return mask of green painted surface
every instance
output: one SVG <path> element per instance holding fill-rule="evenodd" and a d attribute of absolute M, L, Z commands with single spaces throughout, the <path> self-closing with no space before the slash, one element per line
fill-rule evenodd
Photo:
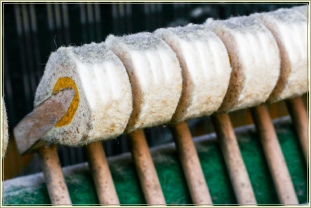
<path fill-rule="evenodd" d="M 254 133 L 247 133 L 249 134 L 238 135 L 240 148 L 255 194 L 258 204 L 278 204 L 279 202 L 273 183 L 258 136 Z M 208 185 L 212 198 L 214 204 L 237 204 L 236 199 L 230 181 L 223 157 L 217 143 L 205 141 L 197 144 L 197 149 L 206 181 Z M 167 204 L 192 204 L 191 200 L 180 162 L 175 151 L 171 150 L 164 150 L 152 153 L 154 162 L 159 178 Z M 287 124 L 277 128 L 277 135 L 294 184 L 297 195 L 300 203 L 307 203 L 307 173 L 306 164 L 303 157 L 296 134 L 291 125 Z M 112 175 L 121 204 L 145 204 L 145 202 L 135 169 L 134 165 L 130 158 L 115 160 L 110 165 Z M 87 205 L 98 204 L 96 193 L 91 176 L 89 172 L 83 172 L 66 178 L 66 180 L 72 201 L 74 205 Z M 17 187 L 9 192 L 3 193 L 3 200 L 4 204 L 16 205 L 21 204 L 49 204 L 50 202 L 45 184 L 35 187 Z"/>

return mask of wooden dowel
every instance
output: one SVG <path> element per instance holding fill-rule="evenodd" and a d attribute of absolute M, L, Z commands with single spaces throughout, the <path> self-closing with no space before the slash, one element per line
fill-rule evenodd
<path fill-rule="evenodd" d="M 211 205 L 212 203 L 211 197 L 205 180 L 201 166 L 193 140 L 187 123 L 185 122 L 181 122 L 175 125 L 174 124 L 173 128 L 174 139 L 179 156 L 185 175 L 192 199 L 192 202 L 197 205 Z"/>
<path fill-rule="evenodd" d="M 243 205 L 247 204 L 251 205 L 255 205 L 257 203 L 255 197 L 250 181 L 245 165 L 242 158 L 234 131 L 231 123 L 228 114 L 217 114 L 210 116 L 217 134 L 217 137 L 219 141 L 229 173 L 230 178 L 232 182 L 233 188 L 239 204 Z"/>
<path fill-rule="evenodd" d="M 120 204 L 116 191 L 111 174 L 108 163 L 106 159 L 105 153 L 102 145 L 101 142 L 96 142 L 86 145 L 86 150 L 88 158 L 89 166 L 91 170 L 98 197 L 99 201 L 101 205 L 118 205 Z"/>
<path fill-rule="evenodd" d="M 51 146 L 46 148 L 47 147 L 41 147 L 38 151 L 41 163 L 42 170 L 44 175 L 47 187 L 51 202 L 54 205 L 72 205 L 67 186 L 63 175 L 58 156 L 57 152 L 57 148 L 56 144 Z"/>
<path fill-rule="evenodd" d="M 165 200 L 160 184 L 154 165 L 152 159 L 146 140 L 145 135 L 142 129 L 131 132 L 129 135 L 130 146 L 132 154 L 136 167 L 136 168 L 141 185 L 147 204 L 152 205 L 164 205 L 166 204 Z"/>
<path fill-rule="evenodd" d="M 267 109 L 265 105 L 261 105 L 250 109 L 251 113 L 258 132 L 260 136 L 261 141 L 265 154 L 273 179 L 277 192 L 280 202 L 285 205 L 297 205 L 298 201 L 291 178 L 280 146 L 277 137 L 273 124 L 268 113 Z"/>
<path fill-rule="evenodd" d="M 299 137 L 300 143 L 302 147 L 303 152 L 305 159 L 308 164 L 308 154 L 309 150 L 308 137 L 308 121 L 307 112 L 301 97 L 296 97 L 298 98 L 294 98 L 286 100 L 286 105 L 292 119 L 292 122 L 295 127 L 296 130 Z"/>

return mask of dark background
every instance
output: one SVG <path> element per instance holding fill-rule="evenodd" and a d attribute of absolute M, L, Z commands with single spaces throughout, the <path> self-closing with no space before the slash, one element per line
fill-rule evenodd
<path fill-rule="evenodd" d="M 4 90 L 3 95 L 7 109 L 11 147 L 14 141 L 12 134 L 13 127 L 27 114 L 33 110 L 33 102 L 36 89 L 43 73 L 45 65 L 51 52 L 55 51 L 58 47 L 71 45 L 78 46 L 88 43 L 104 41 L 109 34 L 120 35 L 149 31 L 151 32 L 161 27 L 178 26 L 183 26 L 189 23 L 195 23 L 200 24 L 210 17 L 217 19 L 225 19 L 234 16 L 248 15 L 257 12 L 269 11 L 302 4 L 252 4 L 248 3 L 238 4 L 215 3 L 211 4 L 196 3 L 152 4 L 127 4 L 122 3 L 118 4 L 4 4 L 3 9 L 4 24 L 3 29 L 3 67 L 4 73 L 3 82 Z M 4 168 L 11 168 L 22 160 L 23 163 L 15 175 L 7 173 L 7 178 L 41 171 L 37 156 L 28 156 L 28 159 L 17 157 L 16 148 L 10 147 Z M 83 148 L 72 148 L 60 146 L 58 150 L 62 166 L 70 165 L 87 161 Z M 169 128 L 163 126 L 145 129 L 149 146 L 155 146 L 173 141 Z M 115 155 L 128 151 L 126 136 L 123 135 L 114 140 L 103 142 L 107 156 Z M 194 127 L 196 123 L 202 123 L 207 132 L 210 118 L 202 118 L 189 121 L 192 132 L 196 131 Z"/>

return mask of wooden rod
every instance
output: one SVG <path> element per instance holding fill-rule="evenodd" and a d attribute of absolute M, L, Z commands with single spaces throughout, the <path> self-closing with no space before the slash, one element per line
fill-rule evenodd
<path fill-rule="evenodd" d="M 107 160 L 106 159 L 105 153 L 102 145 L 101 142 L 96 142 L 86 145 L 86 150 L 88 158 L 89 164 L 92 174 L 97 193 L 99 201 L 101 205 L 118 205 L 120 204 L 115 187 L 113 181 Z"/>
<path fill-rule="evenodd" d="M 175 125 L 174 124 L 173 128 L 174 139 L 179 156 L 185 175 L 192 199 L 192 202 L 197 205 L 211 205 L 212 202 L 208 187 L 205 180 L 201 166 L 193 140 L 187 123 L 185 122 L 181 122 Z"/>
<path fill-rule="evenodd" d="M 258 132 L 260 136 L 260 138 L 266 157 L 268 163 L 278 195 L 280 202 L 285 205 L 295 205 L 299 204 L 294 188 L 287 166 L 281 149 L 279 144 L 275 130 L 265 105 L 261 105 L 251 109 L 251 113 Z"/>
<path fill-rule="evenodd" d="M 299 137 L 300 143 L 301 144 L 305 159 L 308 164 L 308 154 L 309 150 L 308 137 L 308 121 L 307 112 L 301 97 L 297 97 L 290 99 L 286 100 L 286 105 L 292 119 L 292 122 L 294 125 Z"/>
<path fill-rule="evenodd" d="M 211 116 L 212 121 L 217 134 L 218 138 L 224 157 L 229 173 L 230 178 L 232 182 L 233 188 L 239 204 L 244 205 L 246 204 L 253 205 L 257 204 L 253 190 L 250 181 L 245 165 L 242 158 L 234 131 L 231 123 L 228 114 L 216 114 Z"/>
<path fill-rule="evenodd" d="M 72 205 L 67 186 L 63 175 L 58 156 L 57 152 L 57 148 L 56 144 L 51 146 L 46 148 L 47 147 L 41 147 L 38 151 L 41 163 L 42 170 L 46 181 L 47 187 L 51 202 L 54 205 Z"/>
<path fill-rule="evenodd" d="M 146 141 L 145 135 L 142 129 L 131 132 L 129 135 L 130 147 L 135 164 L 138 175 L 141 185 L 147 204 L 154 205 L 164 205 L 166 204 L 165 200 L 160 184 L 149 150 L 148 145 Z"/>

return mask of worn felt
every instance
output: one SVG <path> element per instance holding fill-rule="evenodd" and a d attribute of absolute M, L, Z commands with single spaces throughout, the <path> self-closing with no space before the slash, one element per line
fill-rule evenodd
<path fill-rule="evenodd" d="M 155 31 L 155 34 L 162 38 L 173 50 L 176 54 L 180 63 L 182 70 L 183 85 L 182 94 L 175 113 L 172 119 L 173 124 L 189 119 L 209 115 L 217 110 L 220 106 L 227 91 L 228 86 L 231 73 L 231 68 L 227 51 L 223 43 L 217 35 L 201 25 L 189 25 L 185 27 L 182 27 L 159 29 Z"/>
<path fill-rule="evenodd" d="M 173 51 L 163 40 L 151 33 L 144 32 L 131 35 L 127 35 L 120 37 L 109 35 L 105 42 L 112 51 L 119 57 L 126 67 L 130 80 L 132 88 L 133 100 L 133 111 L 129 120 L 127 128 L 127 132 L 130 132 L 136 129 L 154 126 L 166 123 L 170 121 L 175 111 L 181 95 L 182 87 L 182 80 L 181 69 L 177 57 Z"/>
<path fill-rule="evenodd" d="M 218 20 L 208 19 L 205 24 L 206 27 L 210 29 L 218 35 L 224 43 L 227 49 L 231 64 L 232 70 L 229 87 L 222 104 L 219 109 L 219 112 L 226 112 L 245 108 L 258 105 L 266 101 L 274 88 L 278 79 L 280 72 L 280 65 L 279 50 L 275 40 L 269 30 L 262 24 L 254 18 L 244 16 L 240 17 L 235 17 L 225 20 Z"/>
<path fill-rule="evenodd" d="M 306 15 L 304 15 L 300 12 L 294 9 L 280 9 L 275 11 L 250 15 L 261 21 L 272 33 L 279 47 L 281 60 L 281 71 L 279 79 L 273 91 L 269 97 L 268 102 L 274 102 L 285 99 L 300 96 L 308 91 L 308 59 L 307 48 L 308 44 L 307 27 L 308 25 Z"/>
<path fill-rule="evenodd" d="M 305 5 L 301 6 L 297 6 L 290 8 L 296 10 L 303 14 L 304 15 L 308 18 L 308 5 Z"/>
<path fill-rule="evenodd" d="M 8 131 L 8 123 L 6 109 L 3 97 L 1 100 L 2 104 L 2 134 L 2 158 L 5 157 L 6 150 L 8 145 L 9 138 Z"/>
<path fill-rule="evenodd" d="M 76 94 L 65 116 L 42 139 L 47 142 L 73 146 L 80 146 L 93 142 L 116 137 L 123 133 L 128 133 L 137 129 L 170 123 L 175 123 L 189 119 L 209 115 L 215 111 L 222 112 L 228 112 L 258 105 L 266 101 L 273 102 L 283 99 L 298 96 L 308 91 L 307 56 L 307 25 L 306 16 L 296 9 L 281 9 L 276 11 L 220 20 L 208 19 L 204 25 L 190 25 L 183 27 L 160 29 L 153 33 L 144 32 L 120 37 L 109 35 L 104 43 L 97 44 L 93 43 L 77 47 L 62 47 L 50 55 L 43 77 L 38 87 L 35 98 L 35 107 L 41 103 L 55 92 L 67 88 L 75 89 Z"/>
<path fill-rule="evenodd" d="M 65 121 L 57 125 L 48 132 L 46 136 L 42 138 L 46 142 L 72 146 L 80 146 L 92 142 L 116 137 L 123 133 L 132 110 L 132 95 L 131 88 L 128 76 L 123 64 L 113 52 L 106 47 L 104 43 L 97 44 L 93 43 L 77 47 L 60 47 L 57 51 L 52 53 L 47 63 L 44 74 L 37 89 L 35 99 L 35 107 L 54 93 L 63 89 L 72 88 L 76 93 L 67 114 L 61 119 Z"/>
<path fill-rule="evenodd" d="M 259 136 L 253 127 L 248 131 L 237 131 L 236 133 L 240 150 L 245 163 L 258 204 L 279 204 L 279 202 L 270 172 L 259 140 Z M 208 140 L 195 140 L 196 147 L 206 181 L 209 187 L 210 193 L 214 204 L 235 204 L 237 203 L 221 151 L 219 145 L 213 141 L 215 138 L 215 134 L 211 134 Z M 183 172 L 174 144 L 170 143 L 168 147 L 155 149 L 151 151 L 153 159 L 167 204 L 192 204 L 191 199 L 184 176 Z M 307 187 L 307 169 L 299 143 L 299 140 L 292 124 L 287 122 L 275 125 L 277 134 L 294 186 L 300 204 L 306 203 L 308 198 Z M 146 204 L 143 195 L 135 169 L 135 166 L 129 153 L 127 153 L 122 156 L 108 159 L 112 175 L 119 199 L 121 204 Z M 91 174 L 88 170 L 87 164 L 83 164 L 79 170 L 66 175 L 66 180 L 72 201 L 74 205 L 93 205 L 99 203 L 97 197 Z M 20 183 L 13 183 L 16 179 L 12 179 L 9 187 L 5 185 L 3 196 L 3 205 L 16 205 L 27 204 L 31 205 L 46 204 L 50 203 L 45 183 L 32 186 L 23 187 Z"/>

